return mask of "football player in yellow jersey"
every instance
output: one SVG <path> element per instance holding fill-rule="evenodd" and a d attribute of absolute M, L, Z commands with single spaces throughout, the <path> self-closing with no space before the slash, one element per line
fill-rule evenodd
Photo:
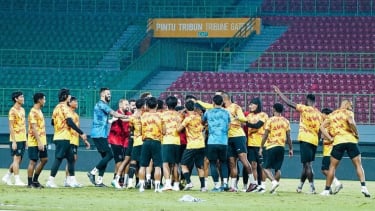
<path fill-rule="evenodd" d="M 333 147 L 331 152 L 331 156 L 329 170 L 326 179 L 326 184 L 325 189 L 320 195 L 330 195 L 330 190 L 332 182 L 334 178 L 335 172 L 345 152 L 347 152 L 348 156 L 352 161 L 361 184 L 361 190 L 362 194 L 366 197 L 370 197 L 370 194 L 366 186 L 365 181 L 365 174 L 362 166 L 361 159 L 361 154 L 358 147 L 358 141 L 359 137 L 358 132 L 354 118 L 353 108 L 351 100 L 344 99 L 341 103 L 340 108 L 331 113 L 326 120 L 325 119 L 320 128 L 322 133 L 329 141 L 333 142 Z M 329 126 L 330 132 L 326 131 Z"/>
<path fill-rule="evenodd" d="M 87 138 L 86 134 L 73 122 L 71 109 L 69 108 L 68 103 L 71 97 L 69 89 L 64 88 L 59 91 L 58 95 L 59 103 L 55 108 L 52 115 L 52 124 L 54 127 L 54 134 L 53 139 L 56 146 L 55 155 L 55 159 L 52 165 L 51 170 L 50 176 L 46 184 L 47 187 L 52 188 L 57 188 L 58 186 L 56 185 L 54 180 L 63 159 L 67 159 L 69 175 L 68 182 L 70 187 L 79 187 L 75 177 L 74 160 L 74 156 L 73 151 L 70 144 L 71 134 L 71 129 L 75 130 L 80 136 L 84 140 L 88 139 Z"/>
<path fill-rule="evenodd" d="M 305 105 L 301 104 L 297 104 L 291 101 L 281 92 L 277 86 L 273 86 L 274 90 L 289 107 L 296 109 L 300 114 L 300 120 L 298 138 L 300 145 L 301 162 L 303 165 L 302 171 L 300 179 L 300 183 L 296 190 L 299 194 L 302 190 L 305 180 L 308 179 L 310 186 L 310 192 L 308 193 L 314 194 L 316 193 L 315 189 L 314 180 L 314 174 L 312 166 L 312 163 L 315 159 L 316 150 L 318 145 L 319 139 L 319 128 L 322 122 L 322 115 L 319 110 L 315 106 L 315 96 L 312 94 L 308 94 L 306 97 L 306 101 Z"/>
<path fill-rule="evenodd" d="M 79 135 L 75 130 L 71 129 L 70 131 L 71 133 L 71 137 L 70 141 L 71 147 L 73 151 L 74 157 L 74 164 L 77 162 L 78 156 L 79 136 Z M 72 119 L 75 124 L 76 124 L 78 128 L 80 125 L 79 115 L 76 112 L 77 107 L 78 109 L 78 101 L 76 97 L 72 96 L 68 104 L 71 109 L 72 113 Z M 68 166 L 67 164 L 65 169 L 66 173 L 66 177 L 64 182 L 64 186 L 69 187 L 70 187 L 70 184 L 68 180 L 69 176 Z M 86 147 L 86 149 L 90 149 L 90 144 L 87 139 L 85 140 L 83 140 Z M 82 186 L 81 184 L 77 182 L 77 186 L 79 187 L 83 187 Z"/>
<path fill-rule="evenodd" d="M 257 184 L 253 175 L 251 166 L 247 158 L 246 136 L 244 131 L 242 127 L 242 123 L 245 123 L 247 120 L 243 112 L 241 107 L 234 103 L 232 103 L 229 93 L 223 92 L 222 95 L 225 109 L 230 113 L 231 120 L 229 129 L 228 134 L 228 150 L 229 164 L 231 180 L 231 188 L 227 191 L 233 192 L 237 192 L 237 177 L 238 173 L 237 164 L 237 157 L 240 160 L 247 172 L 250 182 L 247 192 L 252 192 L 257 188 Z"/>
<path fill-rule="evenodd" d="M 246 125 L 248 127 L 248 131 L 247 138 L 248 136 L 247 147 L 247 157 L 250 163 L 253 170 L 254 177 L 257 184 L 260 184 L 256 191 L 261 192 L 265 192 L 265 183 L 263 180 L 267 179 L 262 177 L 263 173 L 259 153 L 259 148 L 261 144 L 264 133 L 264 125 L 268 119 L 268 115 L 264 112 L 262 112 L 262 103 L 260 98 L 256 97 L 251 100 L 249 105 L 250 113 L 246 116 L 247 120 Z M 244 190 L 247 191 L 247 180 L 248 182 L 247 174 L 243 174 L 244 184 Z M 258 179 L 262 181 L 257 182 Z"/>
<path fill-rule="evenodd" d="M 181 158 L 180 151 L 180 136 L 178 130 L 177 130 L 180 125 L 182 121 L 181 115 L 174 109 L 177 105 L 177 98 L 174 96 L 170 96 L 165 99 L 168 109 L 162 113 L 163 129 L 162 153 L 163 165 L 163 175 L 165 179 L 165 183 L 164 190 L 172 190 L 179 191 L 179 174 L 178 169 Z M 172 171 L 172 176 L 174 181 L 173 188 L 171 183 L 172 179 L 170 177 Z"/>
<path fill-rule="evenodd" d="M 26 145 L 26 132 L 25 111 L 23 107 L 24 101 L 24 97 L 22 92 L 17 91 L 12 93 L 12 100 L 14 103 L 13 107 L 10 109 L 8 118 L 9 120 L 10 142 L 10 146 L 11 154 L 13 161 L 9 168 L 8 172 L 3 176 L 2 181 L 8 185 L 12 185 L 11 178 L 13 172 L 15 180 L 15 185 L 20 186 L 25 186 L 26 184 L 21 181 L 19 174 L 19 166 L 22 160 Z"/>
<path fill-rule="evenodd" d="M 162 156 L 161 154 L 161 142 L 163 134 L 163 125 L 162 121 L 161 114 L 157 112 L 157 100 L 155 97 L 151 97 L 146 100 L 146 104 L 148 111 L 142 114 L 141 118 L 143 143 L 141 152 L 140 165 L 139 176 L 140 182 L 140 187 L 139 191 L 142 192 L 144 191 L 146 169 L 149 165 L 152 158 L 155 169 L 154 178 L 155 176 L 155 192 L 163 192 L 160 185 L 161 179 Z"/>
<path fill-rule="evenodd" d="M 39 183 L 38 178 L 40 174 L 48 160 L 48 157 L 46 145 L 47 145 L 45 123 L 44 116 L 41 109 L 45 104 L 46 101 L 44 93 L 35 93 L 33 97 L 34 105 L 30 111 L 28 118 L 29 125 L 28 134 L 28 152 L 30 161 L 28 167 L 28 188 L 43 188 L 43 186 Z M 39 158 L 40 162 L 36 165 Z"/>
<path fill-rule="evenodd" d="M 262 142 L 259 151 L 259 155 L 262 156 L 263 152 L 263 147 L 266 147 L 265 156 L 264 170 L 268 178 L 272 181 L 272 185 L 270 193 L 274 193 L 279 185 L 281 174 L 281 167 L 284 159 L 285 143 L 287 143 L 289 147 L 289 157 L 293 156 L 293 149 L 291 140 L 290 135 L 290 122 L 280 114 L 283 112 L 283 105 L 279 103 L 275 103 L 273 106 L 273 116 L 266 123 L 264 127 L 265 128 L 265 132 L 262 138 Z M 274 169 L 276 175 L 273 175 L 271 169 Z"/>
<path fill-rule="evenodd" d="M 190 177 L 190 171 L 189 167 L 193 167 L 196 166 L 201 185 L 200 191 L 206 192 L 207 188 L 205 187 L 204 168 L 205 146 L 203 132 L 202 118 L 195 110 L 194 102 L 190 100 L 185 103 L 185 107 L 188 113 L 186 117 L 181 124 L 177 130 L 181 132 L 186 129 L 187 142 L 187 146 L 182 156 L 181 162 L 182 172 L 187 182 L 184 190 L 190 190 L 193 186 Z"/>
<path fill-rule="evenodd" d="M 321 170 L 323 174 L 323 175 L 327 176 L 328 174 L 330 163 L 330 157 L 333 145 L 334 144 L 323 135 L 322 136 L 323 152 L 322 165 Z M 336 177 L 336 175 L 335 174 L 333 181 L 334 186 L 331 189 L 333 194 L 337 194 L 343 187 L 343 186 L 340 182 Z M 325 108 L 321 110 L 323 117 L 324 121 L 331 112 L 332 114 L 332 110 L 328 108 Z M 329 132 L 329 127 L 325 129 Z"/>

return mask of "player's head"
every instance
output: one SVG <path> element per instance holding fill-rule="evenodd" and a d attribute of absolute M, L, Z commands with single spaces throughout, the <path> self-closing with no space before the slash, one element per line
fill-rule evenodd
<path fill-rule="evenodd" d="M 158 101 L 157 100 L 155 97 L 151 97 L 147 98 L 146 102 L 147 108 L 152 109 L 156 109 L 158 105 Z"/>
<path fill-rule="evenodd" d="M 101 89 L 100 87 L 100 99 L 106 102 L 107 103 L 109 103 L 111 100 L 111 91 L 110 89 L 106 87 L 102 87 Z"/>
<path fill-rule="evenodd" d="M 342 109 L 346 109 L 352 111 L 353 109 L 353 105 L 351 100 L 347 99 L 343 99 L 341 103 L 341 104 L 340 108 Z"/>
<path fill-rule="evenodd" d="M 75 109 L 78 108 L 78 101 L 76 97 L 72 96 L 71 97 L 68 104 L 71 108 Z"/>
<path fill-rule="evenodd" d="M 12 96 L 12 100 L 15 104 L 16 102 L 22 105 L 23 103 L 24 105 L 24 97 L 22 92 L 20 91 L 15 91 L 17 92 L 13 92 L 11 98 Z"/>
<path fill-rule="evenodd" d="M 167 106 L 169 110 L 175 110 L 175 108 L 177 105 L 178 99 L 174 96 L 169 96 L 165 101 Z"/>
<path fill-rule="evenodd" d="M 213 101 L 214 105 L 219 106 L 223 106 L 223 97 L 220 95 L 216 95 L 213 97 Z"/>
<path fill-rule="evenodd" d="M 70 90 L 65 88 L 63 88 L 59 90 L 58 96 L 59 102 L 69 102 L 71 96 L 70 94 Z"/>
<path fill-rule="evenodd" d="M 250 112 L 255 113 L 260 113 L 262 110 L 262 102 L 260 98 L 258 97 L 254 97 L 256 98 L 253 98 L 250 102 L 249 106 Z"/>
<path fill-rule="evenodd" d="M 130 112 L 133 113 L 134 113 L 134 112 L 136 108 L 136 100 L 135 99 L 131 99 L 129 100 L 129 104 Z"/>
<path fill-rule="evenodd" d="M 160 99 L 157 99 L 157 110 L 159 111 L 163 111 L 164 109 L 164 101 Z"/>
<path fill-rule="evenodd" d="M 192 100 L 188 100 L 187 102 L 186 100 L 185 107 L 187 110 L 188 111 L 194 111 L 194 104 L 195 104 Z"/>
<path fill-rule="evenodd" d="M 136 109 L 141 110 L 142 110 L 145 104 L 145 100 L 141 98 L 141 99 L 136 100 L 135 103 Z"/>
<path fill-rule="evenodd" d="M 333 112 L 331 109 L 327 108 L 323 108 L 321 111 L 321 113 L 325 116 L 326 116 Z"/>
<path fill-rule="evenodd" d="M 119 102 L 119 109 L 120 109 L 125 112 L 128 112 L 130 108 L 129 101 L 128 101 L 125 99 L 120 99 Z"/>
<path fill-rule="evenodd" d="M 314 106 L 315 100 L 315 95 L 311 94 L 308 94 L 306 97 L 306 105 L 312 106 L 313 104 Z"/>
<path fill-rule="evenodd" d="M 198 99 L 193 95 L 189 95 L 191 94 L 185 96 L 185 101 L 187 101 L 191 100 L 195 101 Z"/>
<path fill-rule="evenodd" d="M 280 103 L 276 103 L 273 105 L 273 109 L 275 113 L 276 112 L 280 114 L 283 112 L 284 108 L 282 104 Z"/>
<path fill-rule="evenodd" d="M 196 112 L 202 115 L 203 114 L 204 114 L 206 110 L 203 106 L 198 103 L 196 103 L 194 104 L 195 110 Z"/>
<path fill-rule="evenodd" d="M 36 93 L 33 95 L 33 98 L 34 104 L 40 104 L 41 107 L 43 107 L 45 103 L 46 99 L 45 101 L 45 95 L 42 93 L 38 93 L 40 92 Z"/>
<path fill-rule="evenodd" d="M 143 92 L 140 96 L 141 99 L 145 99 L 153 96 L 152 95 L 150 92 Z"/>

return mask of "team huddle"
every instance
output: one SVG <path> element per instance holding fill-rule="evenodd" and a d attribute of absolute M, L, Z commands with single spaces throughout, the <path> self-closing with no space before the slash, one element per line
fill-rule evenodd
<path fill-rule="evenodd" d="M 240 172 L 242 170 L 243 192 L 266 192 L 266 178 L 271 181 L 270 193 L 275 193 L 279 186 L 286 145 L 288 145 L 288 155 L 293 157 L 293 149 L 290 134 L 290 123 L 283 115 L 283 104 L 275 102 L 271 118 L 263 111 L 260 98 L 254 98 L 249 102 L 249 112 L 243 112 L 242 108 L 233 102 L 229 93 L 218 90 L 212 98 L 212 103 L 205 103 L 190 95 L 186 96 L 184 107 L 176 96 L 168 96 L 165 101 L 159 100 L 147 93 L 142 94 L 140 99 L 128 101 L 124 99 L 119 100 L 119 108 L 116 112 L 108 105 L 111 99 L 111 91 L 103 87 L 100 91 L 100 100 L 95 104 L 92 129 L 90 135 L 101 158 L 95 167 L 87 173 L 90 182 L 97 187 L 105 187 L 103 177 L 109 162 L 114 158 L 115 164 L 115 172 L 111 185 L 117 189 L 137 187 L 142 192 L 153 187 L 155 192 L 189 190 L 194 188 L 191 178 L 192 171 L 195 165 L 200 183 L 200 192 L 237 192 Z M 337 194 L 344 186 L 335 176 L 335 170 L 346 151 L 354 165 L 361 184 L 361 191 L 366 198 L 371 196 L 366 187 L 358 143 L 359 138 L 352 110 L 352 102 L 344 99 L 337 110 L 324 109 L 320 112 L 315 106 L 315 96 L 311 94 L 307 95 L 305 104 L 297 104 L 289 100 L 275 85 L 275 91 L 287 105 L 297 110 L 300 114 L 300 121 L 298 137 L 302 167 L 300 183 L 295 191 L 301 194 L 306 178 L 310 184 L 309 193 L 316 194 L 312 165 L 320 138 L 323 142 L 322 172 L 326 177 L 326 185 L 321 195 Z M 14 185 L 26 186 L 19 177 L 19 167 L 27 144 L 29 159 L 27 187 L 34 188 L 45 187 L 39 183 L 38 178 L 48 160 L 46 134 L 44 117 L 41 109 L 46 101 L 44 93 L 34 93 L 34 105 L 28 116 L 28 132 L 26 132 L 25 110 L 23 108 L 24 98 L 22 92 L 13 92 L 12 97 L 14 105 L 9 112 L 10 146 L 13 161 L 8 172 L 2 179 L 5 184 L 12 185 L 11 176 L 14 175 Z M 55 177 L 63 159 L 67 159 L 65 187 L 83 187 L 75 178 L 75 166 L 80 137 L 88 149 L 91 145 L 87 140 L 87 136 L 80 128 L 78 114 L 74 111 L 78 106 L 77 98 L 71 96 L 68 89 L 61 89 L 58 94 L 59 103 L 54 109 L 51 120 L 54 130 L 53 140 L 56 147 L 54 159 L 46 187 L 56 188 Z M 209 173 L 213 180 L 213 187 L 209 191 L 208 178 Z M 239 170 L 238 160 L 244 168 Z"/>

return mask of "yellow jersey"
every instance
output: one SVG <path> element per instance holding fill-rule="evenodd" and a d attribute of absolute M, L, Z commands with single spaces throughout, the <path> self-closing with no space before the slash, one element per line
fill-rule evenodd
<path fill-rule="evenodd" d="M 143 144 L 142 135 L 142 131 L 141 116 L 137 114 L 132 114 L 134 115 L 130 116 L 129 122 L 130 124 L 133 128 L 133 146 L 139 146 Z"/>
<path fill-rule="evenodd" d="M 176 111 L 172 110 L 167 110 L 162 113 L 162 122 L 166 129 L 165 133 L 163 137 L 162 144 L 169 144 L 180 145 L 180 136 L 177 130 L 182 121 L 181 115 Z"/>
<path fill-rule="evenodd" d="M 163 126 L 162 122 L 161 113 L 147 112 L 146 112 L 142 114 L 141 118 L 142 136 L 143 140 L 148 139 L 156 140 L 158 141 L 162 141 L 162 136 Z"/>
<path fill-rule="evenodd" d="M 264 129 L 269 131 L 268 137 L 266 141 L 264 146 L 268 149 L 278 146 L 285 146 L 287 136 L 286 135 L 287 131 L 290 131 L 290 125 L 289 121 L 285 118 L 281 116 L 275 117 L 277 116 L 272 116 L 274 117 L 269 118 L 266 123 L 264 127 Z"/>
<path fill-rule="evenodd" d="M 185 127 L 187 140 L 187 144 L 186 149 L 197 149 L 204 148 L 205 146 L 203 131 L 204 126 L 202 124 L 202 119 L 200 115 L 196 114 L 190 114 L 182 121 L 182 126 Z"/>
<path fill-rule="evenodd" d="M 53 121 L 54 125 L 54 133 L 53 140 L 71 140 L 71 134 L 70 129 L 71 129 L 68 125 L 66 121 L 67 118 L 72 118 L 72 113 L 71 109 L 65 102 L 61 102 L 54 108 L 52 116 Z"/>
<path fill-rule="evenodd" d="M 299 131 L 297 139 L 300 141 L 306 142 L 312 144 L 316 146 L 318 146 L 319 139 L 318 135 L 321 123 L 322 123 L 323 118 L 321 113 L 318 109 L 311 106 L 307 106 L 302 104 L 297 104 L 296 109 L 300 114 L 300 120 Z"/>
<path fill-rule="evenodd" d="M 246 122 L 247 119 L 246 118 L 240 106 L 234 103 L 231 103 L 231 105 L 225 108 L 230 114 L 230 118 L 231 122 L 230 123 L 230 127 L 228 132 L 228 136 L 229 138 L 234 137 L 246 136 L 244 130 L 243 130 L 241 122 Z"/>
<path fill-rule="evenodd" d="M 328 116 L 330 131 L 331 134 L 334 139 L 333 145 L 335 145 L 345 143 L 358 143 L 358 139 L 353 133 L 350 128 L 348 120 L 352 118 L 354 122 L 354 114 L 352 111 L 345 109 L 340 109 L 336 110 L 330 114 Z"/>
<path fill-rule="evenodd" d="M 23 142 L 26 141 L 26 127 L 25 116 L 25 112 L 24 108 L 20 107 L 21 108 L 17 108 L 14 106 L 10 109 L 9 113 L 8 120 L 13 122 L 8 126 L 13 129 L 14 133 L 14 139 L 16 140 L 13 140 L 11 136 L 10 137 L 10 142 L 14 141 L 19 142 Z"/>
<path fill-rule="evenodd" d="M 28 117 L 28 146 L 33 147 L 38 146 L 38 143 L 35 137 L 34 133 L 32 129 L 32 124 L 35 124 L 36 126 L 36 130 L 40 140 L 44 146 L 45 144 L 46 146 L 47 142 L 46 136 L 45 121 L 44 116 L 41 110 L 42 109 L 37 109 L 33 107 L 30 111 Z"/>
<path fill-rule="evenodd" d="M 70 143 L 76 146 L 79 146 L 79 133 L 77 133 L 74 129 L 70 128 L 71 136 Z M 78 128 L 80 125 L 79 116 L 76 112 L 72 110 L 72 119 L 73 121 L 76 125 Z"/>
<path fill-rule="evenodd" d="M 262 138 L 264 134 L 265 130 L 264 127 L 266 122 L 268 119 L 268 115 L 264 112 L 260 112 L 258 113 L 249 113 L 247 117 L 246 117 L 248 122 L 256 122 L 261 121 L 265 124 L 264 125 L 258 129 L 256 129 L 248 128 L 248 135 L 247 133 L 248 141 L 248 146 L 255 147 L 259 147 L 261 146 Z"/>

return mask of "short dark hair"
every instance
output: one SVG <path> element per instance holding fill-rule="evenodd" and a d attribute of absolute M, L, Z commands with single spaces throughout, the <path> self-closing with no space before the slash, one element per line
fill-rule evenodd
<path fill-rule="evenodd" d="M 130 98 L 129 103 L 133 102 L 137 102 L 136 101 L 135 99 L 131 99 Z"/>
<path fill-rule="evenodd" d="M 101 93 L 107 90 L 111 90 L 107 87 L 103 87 L 101 88 L 100 89 L 100 93 Z"/>
<path fill-rule="evenodd" d="M 276 112 L 281 113 L 283 112 L 284 108 L 284 106 L 280 103 L 276 103 L 273 105 L 273 109 L 274 108 Z"/>
<path fill-rule="evenodd" d="M 169 109 L 174 110 L 177 105 L 178 99 L 174 96 L 170 96 L 168 97 L 167 97 L 165 101 L 168 108 Z"/>
<path fill-rule="evenodd" d="M 180 111 L 184 109 L 186 107 L 182 106 L 176 106 L 175 109 L 176 111 Z"/>
<path fill-rule="evenodd" d="M 62 102 L 66 100 L 70 94 L 70 90 L 66 88 L 63 88 L 59 90 L 58 96 L 59 102 Z"/>
<path fill-rule="evenodd" d="M 185 96 L 185 100 L 191 100 L 192 99 L 197 100 L 197 98 L 193 95 L 190 94 Z"/>
<path fill-rule="evenodd" d="M 148 98 L 149 94 L 150 95 L 152 94 L 149 92 L 144 92 L 140 95 L 141 96 L 139 97 L 143 99 Z"/>
<path fill-rule="evenodd" d="M 321 112 L 324 114 L 328 115 L 333 112 L 330 108 L 323 108 Z"/>
<path fill-rule="evenodd" d="M 306 97 L 306 99 L 312 101 L 310 102 L 315 102 L 315 95 L 311 94 L 308 94 Z"/>
<path fill-rule="evenodd" d="M 12 93 L 12 100 L 15 104 L 16 100 L 16 98 L 17 98 L 22 95 L 24 94 L 20 91 L 16 91 Z"/>
<path fill-rule="evenodd" d="M 145 99 L 141 99 L 143 98 L 139 99 L 135 101 L 137 103 L 135 104 L 137 109 L 141 109 L 145 104 Z"/>
<path fill-rule="evenodd" d="M 163 109 L 164 105 L 164 101 L 160 99 L 157 99 L 157 109 L 159 110 Z"/>
<path fill-rule="evenodd" d="M 33 95 L 33 100 L 35 104 L 39 102 L 38 101 L 44 98 L 46 96 L 42 93 L 38 93 L 40 92 L 36 93 Z"/>
<path fill-rule="evenodd" d="M 185 106 L 185 108 L 189 111 L 194 111 L 195 106 L 194 108 L 195 103 L 193 101 L 190 100 L 186 101 Z"/>
<path fill-rule="evenodd" d="M 77 98 L 75 96 L 71 96 L 70 101 L 70 102 L 77 101 Z"/>
<path fill-rule="evenodd" d="M 149 97 L 148 99 L 147 97 L 146 103 L 147 107 L 151 109 L 153 109 L 157 108 L 158 104 L 158 102 L 156 98 L 154 97 Z"/>
<path fill-rule="evenodd" d="M 221 106 L 223 103 L 223 97 L 220 95 L 216 95 L 213 97 L 213 101 L 215 105 Z"/>

